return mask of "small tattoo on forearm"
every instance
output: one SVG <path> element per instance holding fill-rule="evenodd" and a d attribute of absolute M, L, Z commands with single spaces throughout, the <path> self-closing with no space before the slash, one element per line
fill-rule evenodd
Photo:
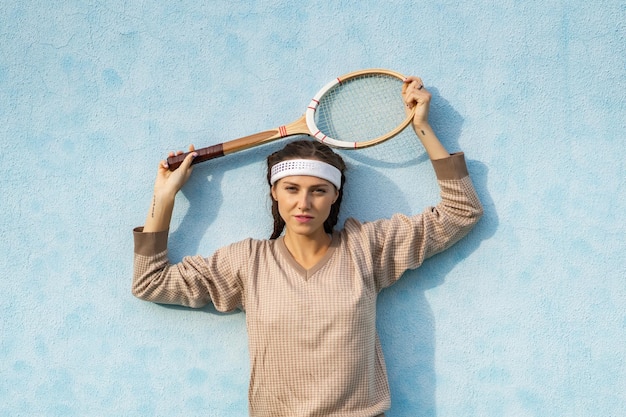
<path fill-rule="evenodd" d="M 151 215 L 153 219 L 155 215 L 155 213 L 156 197 L 157 196 L 153 196 L 152 207 Z"/>
<path fill-rule="evenodd" d="M 425 136 L 426 136 L 426 132 L 425 134 L 424 130 L 421 130 L 422 135 Z"/>

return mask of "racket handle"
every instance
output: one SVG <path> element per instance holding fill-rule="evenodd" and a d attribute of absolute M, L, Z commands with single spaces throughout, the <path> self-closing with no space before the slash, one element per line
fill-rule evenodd
<path fill-rule="evenodd" d="M 223 156 L 224 155 L 223 148 L 223 144 L 218 144 L 211 146 L 207 147 L 196 150 L 197 156 L 192 160 L 192 165 L 212 159 Z M 176 156 L 168 157 L 167 161 L 169 169 L 173 171 L 181 165 L 185 158 L 190 152 L 187 152 Z"/>

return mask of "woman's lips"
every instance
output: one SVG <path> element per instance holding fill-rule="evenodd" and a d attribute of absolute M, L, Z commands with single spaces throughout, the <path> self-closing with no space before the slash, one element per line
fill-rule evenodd
<path fill-rule="evenodd" d="M 314 218 L 310 216 L 301 215 L 297 215 L 295 216 L 294 216 L 297 221 L 301 223 L 306 223 L 312 220 Z"/>

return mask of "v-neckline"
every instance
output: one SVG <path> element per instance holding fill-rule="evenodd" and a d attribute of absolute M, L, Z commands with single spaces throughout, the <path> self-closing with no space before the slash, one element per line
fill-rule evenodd
<path fill-rule="evenodd" d="M 310 268 L 305 268 L 296 260 L 288 249 L 284 241 L 284 236 L 280 236 L 277 240 L 279 250 L 287 261 L 298 273 L 306 282 L 318 271 L 327 264 L 329 260 L 332 256 L 336 249 L 338 241 L 338 233 L 333 233 L 331 237 L 331 241 L 326 252 L 319 261 Z"/>

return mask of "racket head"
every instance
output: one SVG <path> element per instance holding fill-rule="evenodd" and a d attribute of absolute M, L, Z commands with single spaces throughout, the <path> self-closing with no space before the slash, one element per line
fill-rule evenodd
<path fill-rule="evenodd" d="M 406 77 L 398 72 L 384 69 L 367 69 L 346 74 L 328 83 L 312 99 L 305 113 L 306 123 L 311 135 L 320 141 L 336 148 L 355 149 L 372 146 L 390 139 L 405 129 L 412 120 L 414 109 L 407 116 L 401 94 L 403 84 Z"/>

